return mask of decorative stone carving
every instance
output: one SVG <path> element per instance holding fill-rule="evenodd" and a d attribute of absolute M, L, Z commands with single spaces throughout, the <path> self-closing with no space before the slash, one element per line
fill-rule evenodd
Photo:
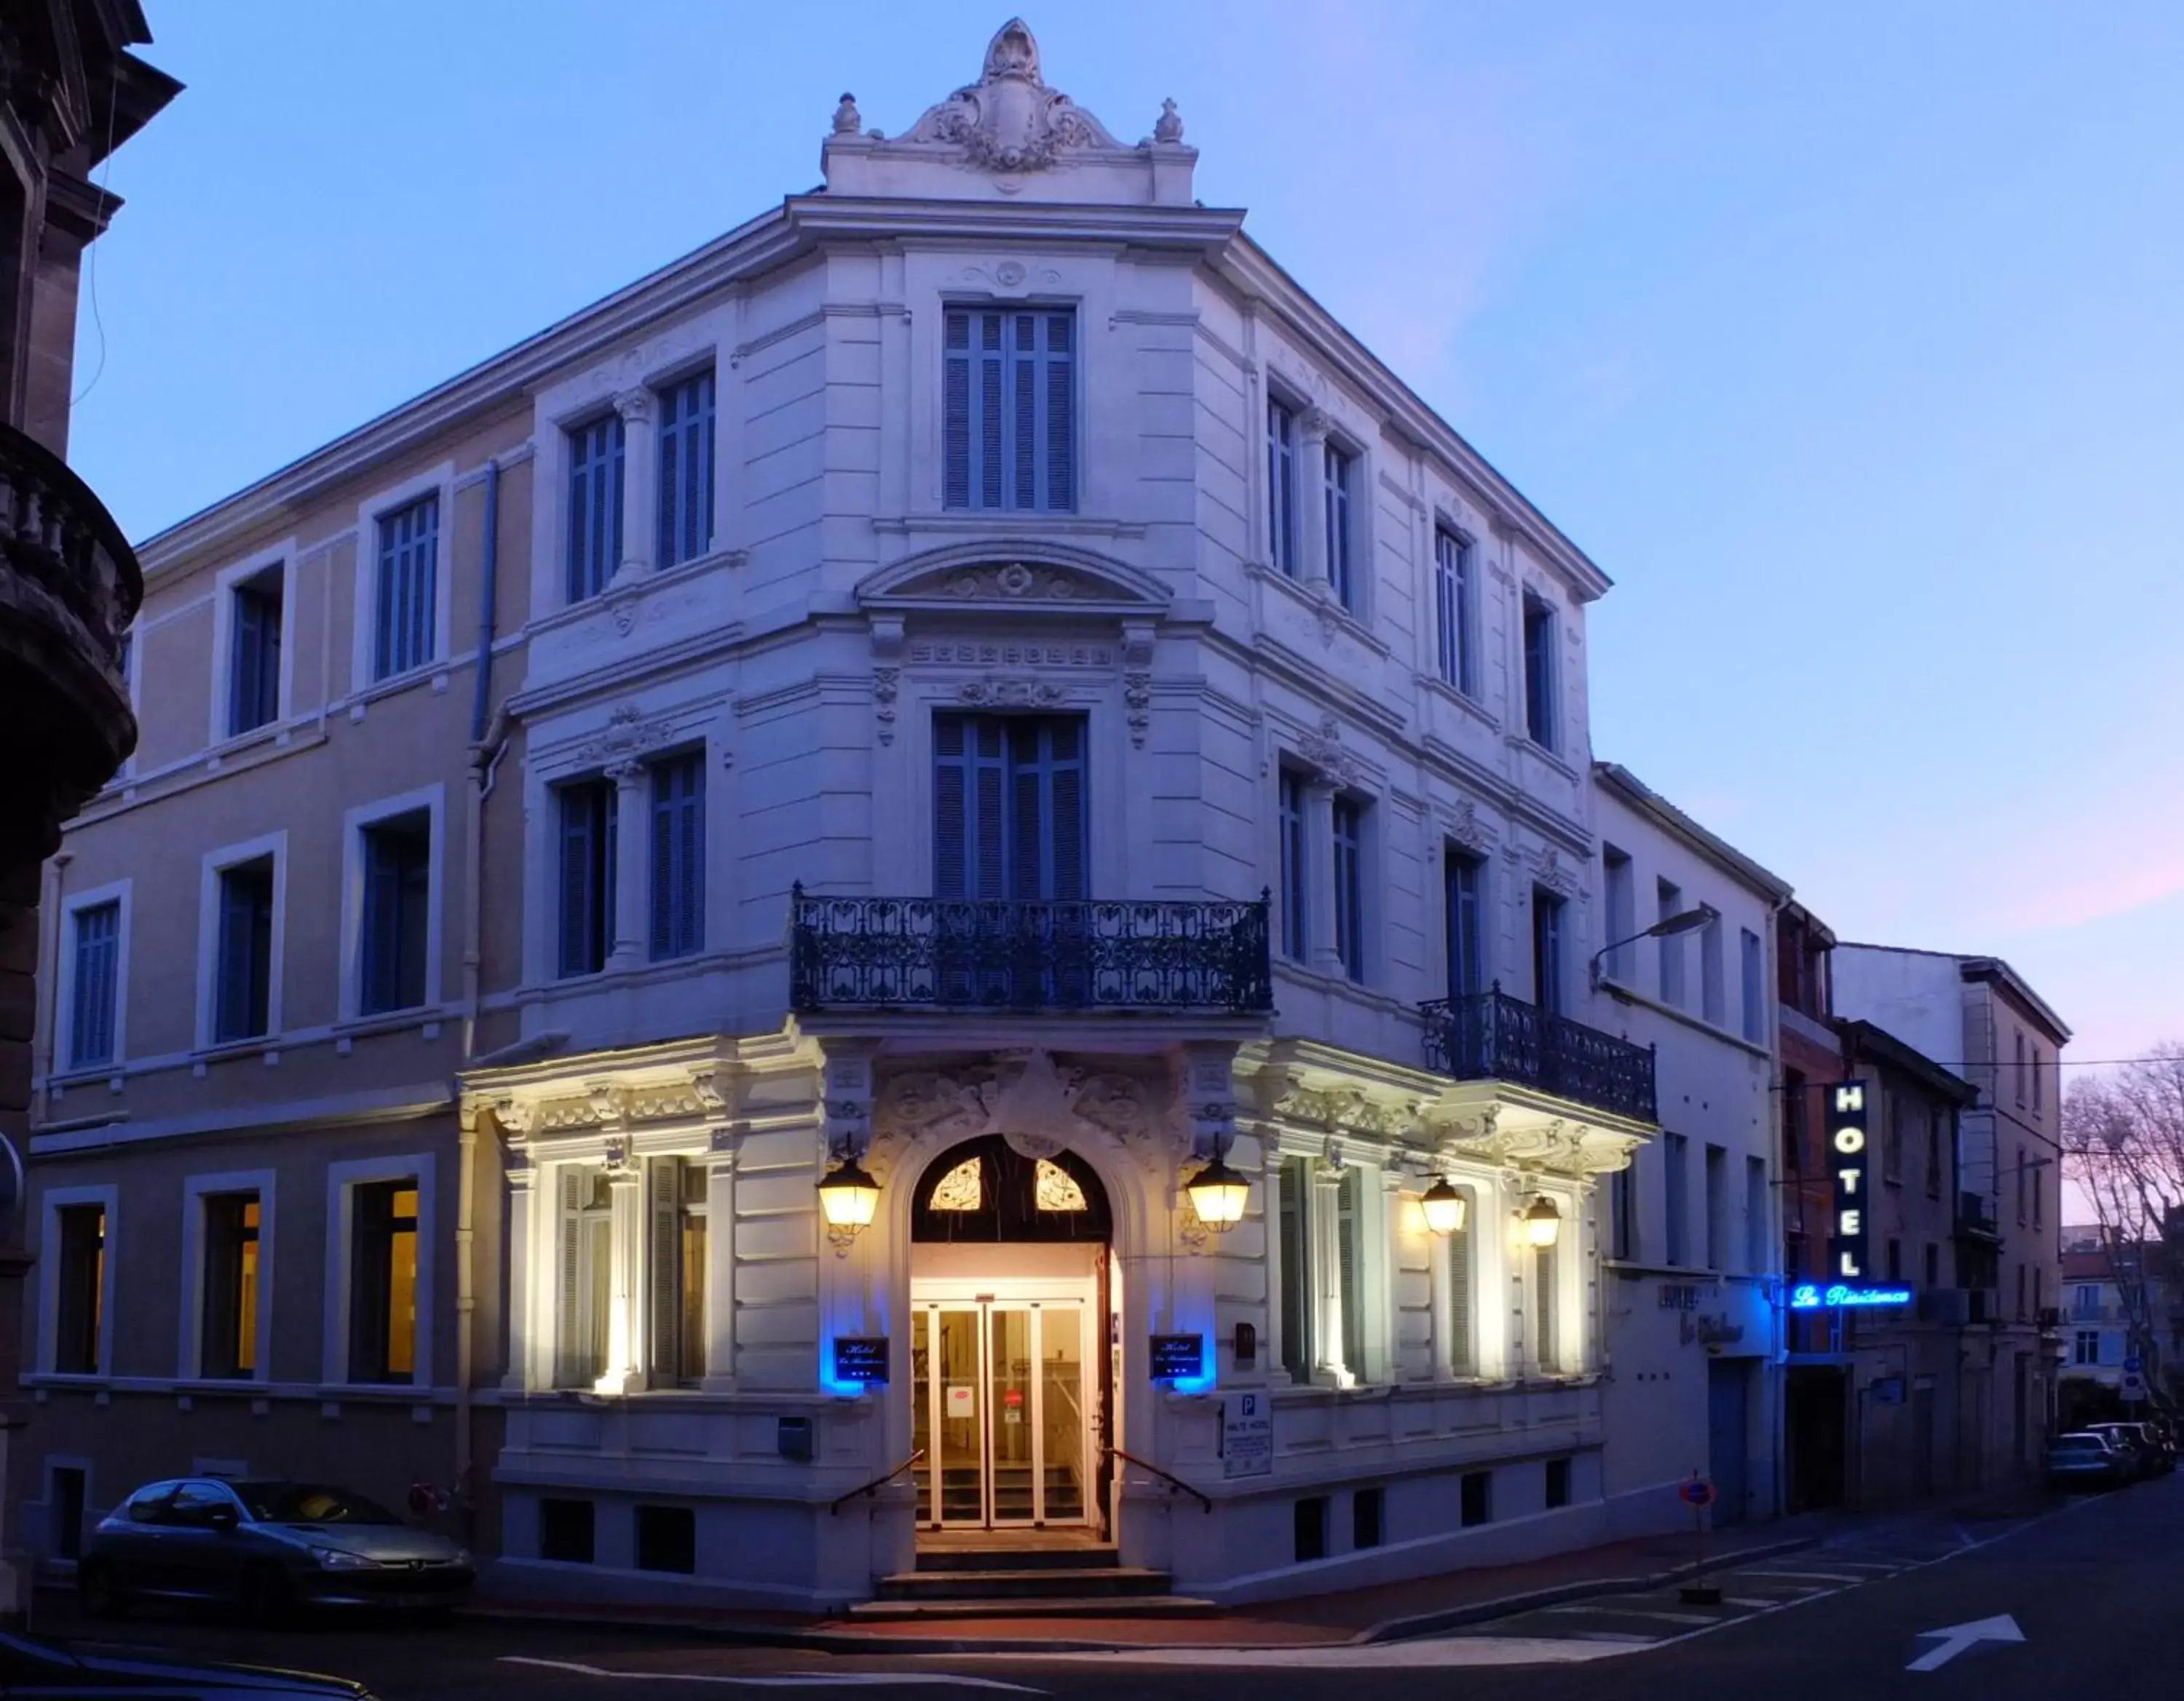
<path fill-rule="evenodd" d="M 1274 1101 L 1273 1113 L 1287 1120 L 1380 1138 L 1398 1138 L 1418 1123 L 1418 1109 L 1414 1101 L 1391 1102 L 1373 1098 L 1357 1087 L 1317 1088 L 1294 1083 Z"/>
<path fill-rule="evenodd" d="M 1020 173 L 1047 169 L 1072 149 L 1120 148 L 1093 115 L 1076 107 L 1068 97 L 1043 83 L 1036 42 L 1021 19 L 1011 19 L 995 34 L 989 46 L 981 81 L 961 88 L 923 114 L 905 139 L 912 142 L 936 142 L 960 146 L 970 163 L 992 172 Z"/>
<path fill-rule="evenodd" d="M 1134 1078 L 1117 1072 L 1077 1073 L 1070 1105 L 1074 1115 L 1120 1138 L 1131 1139 L 1143 1136 L 1156 1124 L 1158 1111 L 1147 1103 L 1144 1088 Z"/>
<path fill-rule="evenodd" d="M 872 690 L 878 741 L 883 746 L 892 745 L 895 735 L 896 706 L 899 691 L 900 669 L 892 666 L 874 668 Z"/>
<path fill-rule="evenodd" d="M 1561 895 L 1568 895 L 1574 891 L 1577 882 L 1576 872 L 1564 865 L 1557 847 L 1549 846 L 1533 858 L 1533 872 L 1537 883 Z"/>
<path fill-rule="evenodd" d="M 961 568 L 948 575 L 944 585 L 945 594 L 958 600 L 1059 601 L 1099 600 L 1112 596 L 1111 589 L 1084 575 L 1066 568 L 1011 562 Z"/>
<path fill-rule="evenodd" d="M 627 637 L 636 624 L 639 611 L 639 597 L 632 588 L 625 588 L 613 593 L 607 600 L 607 612 L 618 636 Z"/>
<path fill-rule="evenodd" d="M 1061 688 L 1045 681 L 1034 678 L 989 675 L 984 679 L 966 682 L 958 688 L 958 699 L 964 703 L 978 706 L 1049 707 L 1058 705 L 1066 701 L 1067 694 Z"/>
<path fill-rule="evenodd" d="M 1062 1146 L 1061 1132 L 1072 1125 L 1072 1099 L 1057 1074 L 1050 1055 L 1044 1049 L 1032 1050 L 1020 1071 L 990 1099 L 990 1124 L 1021 1157 L 1049 1158 Z"/>
<path fill-rule="evenodd" d="M 627 761 L 636 760 L 667 742 L 669 729 L 657 719 L 647 719 L 634 702 L 623 702 L 611 710 L 605 729 L 582 746 L 579 754 L 584 762 L 605 768 Z"/>
<path fill-rule="evenodd" d="M 1495 837 L 1492 828 L 1481 822 L 1473 800 L 1467 798 L 1459 800 L 1453 809 L 1440 811 L 1444 834 L 1448 839 L 1470 850 L 1482 854 L 1491 850 Z"/>
<path fill-rule="evenodd" d="M 651 421 L 655 406 L 654 396 L 649 388 L 640 385 L 616 393 L 613 399 L 613 408 L 627 427 L 641 426 Z"/>
<path fill-rule="evenodd" d="M 1144 749 L 1149 733 L 1152 692 L 1150 674 L 1134 672 L 1124 675 L 1123 691 L 1127 721 L 1133 748 Z"/>
<path fill-rule="evenodd" d="M 1153 139 L 1157 144 L 1171 145 L 1181 142 L 1185 130 L 1174 98 L 1169 98 L 1163 100 L 1162 110 L 1154 127 Z"/>
<path fill-rule="evenodd" d="M 1340 627 L 1340 622 L 1331 605 L 1323 602 L 1317 612 L 1317 622 L 1323 649 L 1331 649 Z"/>
<path fill-rule="evenodd" d="M 861 116 L 853 94 L 845 92 L 841 97 L 832 120 L 833 133 L 842 136 L 852 136 L 857 133 L 861 123 Z"/>
<path fill-rule="evenodd" d="M 1357 755 L 1342 745 L 1340 723 L 1331 712 L 1322 716 L 1317 733 L 1306 734 L 1298 741 L 1297 754 L 1325 780 L 1348 785 L 1362 784 L 1368 776 L 1365 767 Z"/>
<path fill-rule="evenodd" d="M 916 1132 L 936 1127 L 963 1138 L 986 1132 L 991 1118 L 979 1084 L 929 1069 L 903 1074 L 889 1078 L 880 1095 L 878 1116 L 890 1130 Z"/>

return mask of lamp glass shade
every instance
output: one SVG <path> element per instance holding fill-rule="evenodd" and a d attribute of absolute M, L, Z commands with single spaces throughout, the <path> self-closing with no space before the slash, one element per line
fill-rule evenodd
<path fill-rule="evenodd" d="M 874 1219 L 880 1191 L 878 1182 L 852 1158 L 844 1158 L 818 1183 L 822 1213 L 829 1228 L 856 1230 L 869 1226 Z"/>
<path fill-rule="evenodd" d="M 1552 1201 L 1542 1196 L 1536 1198 L 1524 1213 L 1524 1229 L 1526 1240 L 1533 1246 L 1543 1249 L 1554 1246 L 1558 1238 L 1561 1222 L 1559 1212 Z"/>
<path fill-rule="evenodd" d="M 1422 1194 L 1420 1202 L 1426 1226 L 1433 1233 L 1446 1237 L 1463 1230 L 1466 1223 L 1468 1202 L 1464 1195 L 1454 1189 L 1445 1177 L 1439 1178 Z"/>
<path fill-rule="evenodd" d="M 1243 1219 L 1248 1196 L 1249 1180 L 1217 1159 L 1209 1162 L 1186 1183 L 1185 1189 L 1202 1224 L 1223 1231 Z"/>

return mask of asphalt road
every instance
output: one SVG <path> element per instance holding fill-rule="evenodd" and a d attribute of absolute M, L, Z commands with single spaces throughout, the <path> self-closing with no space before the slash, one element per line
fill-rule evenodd
<path fill-rule="evenodd" d="M 77 1633 L 202 1658 L 244 1659 L 360 1677 L 390 1701 L 521 1693 L 539 1701 L 604 1701 L 655 1685 L 722 1693 L 1046 1694 L 1089 1698 L 1349 1698 L 1375 1680 L 1401 1681 L 1407 1697 L 1467 1697 L 1490 1681 L 1497 1701 L 1810 1701 L 1915 1696 L 1938 1701 L 2050 1701 L 2184 1693 L 2184 1474 L 2031 1518 L 1978 1525 L 1930 1518 L 1861 1528 L 1824 1546 L 1720 1575 L 1721 1606 L 1690 1605 L 1674 1589 L 1538 1611 L 1453 1635 L 1372 1648 L 1249 1653 L 1208 1649 L 1150 1655 L 851 1657 L 720 1646 L 671 1636 L 502 1624 L 311 1628 L 272 1632 L 177 1618 L 77 1630 Z M 1992 1633 L 1942 1661 L 1942 1629 L 1975 1623 Z"/>

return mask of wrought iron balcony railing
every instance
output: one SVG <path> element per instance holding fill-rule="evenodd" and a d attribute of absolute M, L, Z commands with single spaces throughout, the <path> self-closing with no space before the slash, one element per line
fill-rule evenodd
<path fill-rule="evenodd" d="M 1644 1122 L 1658 1121 L 1653 1051 L 1501 992 L 1498 984 L 1488 992 L 1424 1003 L 1425 1056 L 1428 1068 L 1460 1080 L 1496 1079 L 1516 1082 L 1576 1102 Z"/>
<path fill-rule="evenodd" d="M 799 883 L 792 891 L 791 1003 L 800 1012 L 850 1007 L 1036 1009 L 1203 1009 L 1254 1014 L 1272 1009 L 1268 897 L 1254 901 L 1002 901 L 808 895 Z"/>

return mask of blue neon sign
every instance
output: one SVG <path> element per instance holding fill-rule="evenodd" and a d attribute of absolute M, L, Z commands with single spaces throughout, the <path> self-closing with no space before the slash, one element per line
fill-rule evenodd
<path fill-rule="evenodd" d="M 1802 1311 L 1838 1308 L 1874 1308 L 1899 1306 L 1910 1303 L 1914 1295 L 1907 1287 L 1879 1287 L 1832 1284 L 1824 1288 L 1814 1283 L 1798 1283 L 1792 1287 L 1788 1308 Z"/>

